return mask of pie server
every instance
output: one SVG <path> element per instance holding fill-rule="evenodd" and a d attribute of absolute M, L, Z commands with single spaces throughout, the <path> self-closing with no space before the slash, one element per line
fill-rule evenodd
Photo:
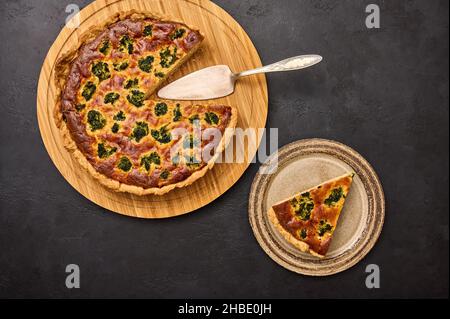
<path fill-rule="evenodd" d="M 302 55 L 300 56 L 292 57 L 273 64 L 255 69 L 242 72 L 237 74 L 233 73 L 227 65 L 218 65 L 205 68 L 187 75 L 175 81 L 158 91 L 158 97 L 165 99 L 188 100 L 208 100 L 223 97 L 234 93 L 235 81 L 242 77 L 261 73 L 278 72 L 297 70 L 309 67 L 318 63 L 323 59 L 318 55 Z"/>

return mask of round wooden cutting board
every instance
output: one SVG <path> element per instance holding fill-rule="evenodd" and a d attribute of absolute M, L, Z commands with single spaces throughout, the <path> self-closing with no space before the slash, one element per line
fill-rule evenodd
<path fill-rule="evenodd" d="M 188 187 L 174 190 L 163 196 L 138 196 L 125 193 L 116 193 L 102 186 L 82 168 L 64 147 L 62 138 L 53 118 L 56 95 L 54 80 L 54 66 L 58 58 L 68 51 L 77 47 L 80 36 L 92 27 L 103 25 L 108 18 L 118 13 L 133 10 L 148 12 L 190 25 L 201 30 L 206 37 L 203 47 L 184 65 L 175 73 L 173 80 L 194 71 L 212 65 L 227 64 L 234 72 L 260 67 L 261 63 L 259 56 L 249 37 L 236 21 L 222 9 L 208 0 L 98 0 L 89 5 L 80 12 L 80 27 L 74 30 L 64 27 L 49 51 L 42 68 L 39 81 L 37 99 L 37 114 L 41 135 L 48 153 L 59 171 L 73 187 L 88 199 L 105 208 L 121 214 L 144 218 L 162 218 L 176 216 L 193 211 L 215 200 L 233 185 L 241 176 L 256 153 L 261 137 L 257 138 L 255 143 L 244 146 L 237 142 L 235 147 L 243 150 L 246 160 L 242 163 L 219 163 L 202 178 Z M 246 78 L 238 82 L 234 95 L 213 101 L 216 103 L 236 106 L 239 114 L 237 128 L 265 128 L 268 108 L 268 95 L 265 75 L 259 75 Z"/>
<path fill-rule="evenodd" d="M 249 219 L 256 238 L 263 249 L 272 259 L 282 266 L 295 272 L 307 275 L 322 276 L 334 274 L 345 270 L 356 264 L 369 252 L 376 242 L 381 232 L 384 221 L 385 207 L 383 190 L 377 175 L 371 166 L 362 156 L 352 149 L 338 142 L 320 139 L 310 139 L 295 142 L 285 146 L 272 156 L 263 164 L 252 185 L 249 202 Z M 267 215 L 268 209 L 274 204 L 328 180 L 350 172 L 356 173 L 333 237 L 330 248 L 325 258 L 321 259 L 300 251 L 295 248 L 280 235 L 270 222 Z"/>

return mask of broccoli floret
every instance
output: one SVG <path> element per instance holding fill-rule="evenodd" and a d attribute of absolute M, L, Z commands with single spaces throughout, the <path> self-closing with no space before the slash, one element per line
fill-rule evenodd
<path fill-rule="evenodd" d="M 130 54 L 132 54 L 134 50 L 133 44 L 133 40 L 127 35 L 126 35 L 121 38 L 120 43 L 119 50 L 123 52 L 127 52 Z"/>
<path fill-rule="evenodd" d="M 219 121 L 219 119 L 218 115 L 212 112 L 207 112 L 205 115 L 205 120 L 208 124 L 213 125 L 217 125 Z"/>
<path fill-rule="evenodd" d="M 106 120 L 101 113 L 95 110 L 90 110 L 87 115 L 87 121 L 90 126 L 92 132 L 93 131 L 94 131 L 102 129 L 106 124 Z"/>
<path fill-rule="evenodd" d="M 318 232 L 319 236 L 323 236 L 326 232 L 332 232 L 330 231 L 334 228 L 328 223 L 327 223 L 323 220 L 321 220 L 318 228 Z"/>
<path fill-rule="evenodd" d="M 154 139 L 160 143 L 165 144 L 169 143 L 171 140 L 171 135 L 168 131 L 165 125 L 158 130 L 151 130 L 151 135 Z"/>
<path fill-rule="evenodd" d="M 142 157 L 141 162 L 141 166 L 144 166 L 147 171 L 149 171 L 151 167 L 152 162 L 153 163 L 156 165 L 160 165 L 161 162 L 160 157 L 157 152 L 152 152 L 150 155 Z"/>
<path fill-rule="evenodd" d="M 305 194 L 301 194 L 299 198 L 295 198 L 291 200 L 291 205 L 295 213 L 301 220 L 306 221 L 310 219 L 311 213 L 314 207 L 314 203 L 312 199 L 311 198 L 309 193 L 303 193 Z"/>
<path fill-rule="evenodd" d="M 120 169 L 125 172 L 127 172 L 132 168 L 132 164 L 130 160 L 127 157 L 123 156 L 122 156 L 119 161 L 118 165 L 117 165 L 119 169 Z"/>
<path fill-rule="evenodd" d="M 76 111 L 80 112 L 81 111 L 85 109 L 86 108 L 86 104 L 77 104 L 75 107 Z"/>
<path fill-rule="evenodd" d="M 101 62 L 94 63 L 91 70 L 92 70 L 92 73 L 98 78 L 100 82 L 105 80 L 109 78 L 111 76 L 108 64 L 100 61 Z"/>
<path fill-rule="evenodd" d="M 118 121 L 123 121 L 127 118 L 126 117 L 123 111 L 119 111 L 115 116 L 114 114 L 113 120 Z"/>
<path fill-rule="evenodd" d="M 324 202 L 327 206 L 333 206 L 340 200 L 343 195 L 343 191 L 342 187 L 339 187 L 332 190 L 329 196 Z"/>
<path fill-rule="evenodd" d="M 113 104 L 119 99 L 120 95 L 118 93 L 114 92 L 109 92 L 111 93 L 107 93 L 104 98 L 104 104 L 108 104 L 109 103 Z"/>
<path fill-rule="evenodd" d="M 175 46 L 173 53 L 171 52 L 169 47 L 168 47 L 165 49 L 160 51 L 160 56 L 161 60 L 160 65 L 164 68 L 168 68 L 178 60 L 177 53 L 177 49 Z"/>
<path fill-rule="evenodd" d="M 159 103 L 158 102 L 155 106 L 155 115 L 159 116 L 163 116 L 163 115 L 167 114 L 168 108 L 167 104 L 163 102 Z"/>
<path fill-rule="evenodd" d="M 132 138 L 136 140 L 136 142 L 140 142 L 140 140 L 144 137 L 148 135 L 149 131 L 148 124 L 145 122 L 136 122 L 136 124 L 133 130 L 131 137 Z"/>
<path fill-rule="evenodd" d="M 180 108 L 180 104 L 177 103 L 175 109 L 173 111 L 173 121 L 176 122 L 180 120 L 182 116 L 182 114 Z"/>
<path fill-rule="evenodd" d="M 127 89 L 135 88 L 138 87 L 139 82 L 138 78 L 134 78 L 136 79 L 129 79 L 126 83 L 124 88 Z"/>
<path fill-rule="evenodd" d="M 305 239 L 307 237 L 307 233 L 306 229 L 301 229 L 301 231 L 299 233 L 300 238 Z"/>
<path fill-rule="evenodd" d="M 110 156 L 116 152 L 118 148 L 114 147 L 106 147 L 103 143 L 99 143 L 98 146 L 97 153 L 99 158 L 106 158 Z"/>
<path fill-rule="evenodd" d="M 190 123 L 194 123 L 195 121 L 199 121 L 200 119 L 199 115 L 197 114 L 194 115 L 189 118 Z"/>
<path fill-rule="evenodd" d="M 110 46 L 110 42 L 108 40 L 104 40 L 102 44 L 99 49 L 99 53 L 100 52 L 105 55 L 107 55 L 109 52 Z"/>
<path fill-rule="evenodd" d="M 181 28 L 182 29 L 178 29 L 169 37 L 173 40 L 183 37 L 183 36 L 186 32 L 186 30 Z"/>
<path fill-rule="evenodd" d="M 85 84 L 85 85 L 82 92 L 82 96 L 84 97 L 86 101 L 89 101 L 92 97 L 96 90 L 96 86 L 93 82 L 89 81 Z"/>
<path fill-rule="evenodd" d="M 129 62 L 128 61 L 124 61 L 120 63 L 115 63 L 113 64 L 114 70 L 120 72 L 118 71 L 123 71 L 127 69 L 129 65 Z"/>
<path fill-rule="evenodd" d="M 127 100 L 132 104 L 137 107 L 141 107 L 144 105 L 144 101 L 145 95 L 144 93 L 138 90 L 133 90 L 130 92 L 132 93 L 127 96 Z"/>
<path fill-rule="evenodd" d="M 166 75 L 162 72 L 155 72 L 154 75 L 159 78 L 162 78 Z"/>
<path fill-rule="evenodd" d="M 119 131 L 120 127 L 121 126 L 117 123 L 114 123 L 111 130 L 113 133 L 117 133 Z"/>
<path fill-rule="evenodd" d="M 170 174 L 168 170 L 165 170 L 160 173 L 160 178 L 164 180 L 165 180 L 169 177 L 169 173 Z"/>
<path fill-rule="evenodd" d="M 152 56 L 148 56 L 144 58 L 143 58 L 138 61 L 138 65 L 141 70 L 148 73 L 150 72 L 152 68 L 152 64 L 154 61 L 154 57 Z"/>
<path fill-rule="evenodd" d="M 148 36 L 152 36 L 152 30 L 153 26 L 152 25 L 149 25 L 145 26 L 143 31 L 143 35 L 147 37 Z"/>

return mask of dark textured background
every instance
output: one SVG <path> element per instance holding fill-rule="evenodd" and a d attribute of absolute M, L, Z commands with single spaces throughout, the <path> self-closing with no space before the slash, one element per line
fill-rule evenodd
<path fill-rule="evenodd" d="M 84 7 L 90 1 L 72 0 L 1 0 L 0 5 L 0 101 L 1 107 L 0 148 L 0 297 L 311 297 L 448 297 L 449 263 L 449 207 L 448 168 L 449 162 L 448 1 L 389 0 L 359 1 L 312 0 L 216 1 L 241 23 L 255 43 L 264 63 L 303 53 L 317 53 L 325 56 L 325 61 L 315 68 L 296 73 L 269 75 L 270 109 L 267 126 L 280 128 L 280 146 L 299 139 L 317 137 L 339 140 L 356 149 L 373 164 L 384 186 L 387 208 L 386 223 L 378 243 L 365 259 L 350 270 L 328 278 L 313 278 L 294 274 L 274 263 L 257 244 L 248 222 L 247 203 L 250 186 L 259 165 L 253 163 L 238 183 L 218 200 L 192 214 L 168 220 L 139 220 L 110 213 L 85 199 L 68 184 L 53 165 L 41 141 L 36 116 L 36 88 L 41 65 L 50 46 L 64 24 L 66 5 L 72 2 Z M 368 30 L 365 26 L 365 5 L 376 2 L 381 8 L 381 30 Z M 365 266 L 374 262 L 381 267 L 381 289 L 368 290 L 365 286 Z M 65 286 L 65 265 L 77 263 L 81 269 L 81 289 L 68 290 Z"/>

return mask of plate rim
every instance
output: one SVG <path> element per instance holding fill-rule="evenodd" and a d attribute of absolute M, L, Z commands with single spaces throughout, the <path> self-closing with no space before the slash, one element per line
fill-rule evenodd
<path fill-rule="evenodd" d="M 249 221 L 254 235 L 258 243 L 268 256 L 277 263 L 288 270 L 304 275 L 313 276 L 327 276 L 339 273 L 352 267 L 361 261 L 372 249 L 379 238 L 384 224 L 385 216 L 385 197 L 381 182 L 376 172 L 370 163 L 360 154 L 352 148 L 340 142 L 332 140 L 319 138 L 308 138 L 299 140 L 286 144 L 271 155 L 261 166 L 254 178 L 251 187 L 248 205 Z M 364 241 L 357 240 L 355 246 L 359 246 L 357 251 L 344 258 L 340 255 L 334 258 L 328 259 L 329 264 L 317 269 L 317 265 L 324 261 L 317 259 L 315 264 L 310 261 L 296 264 L 286 260 L 275 244 L 276 240 L 271 234 L 268 223 L 264 223 L 264 212 L 261 208 L 265 192 L 276 174 L 270 175 L 261 174 L 261 170 L 268 167 L 274 158 L 281 158 L 280 162 L 288 162 L 297 156 L 312 153 L 327 154 L 352 167 L 361 179 L 367 194 L 367 185 L 361 177 L 362 172 L 360 168 L 364 168 L 364 173 L 371 178 L 371 190 L 375 190 L 373 199 L 368 193 L 369 207 L 368 220 L 373 215 L 371 223 L 365 225 L 361 237 Z M 360 165 L 357 169 L 335 154 L 330 154 L 331 150 L 342 153 L 342 157 L 352 155 Z M 342 258 L 335 263 L 331 262 L 338 257 Z M 298 153 L 293 153 L 292 149 L 296 149 Z M 268 235 L 268 239 L 263 237 Z M 290 157 L 289 154 L 295 154 Z"/>

